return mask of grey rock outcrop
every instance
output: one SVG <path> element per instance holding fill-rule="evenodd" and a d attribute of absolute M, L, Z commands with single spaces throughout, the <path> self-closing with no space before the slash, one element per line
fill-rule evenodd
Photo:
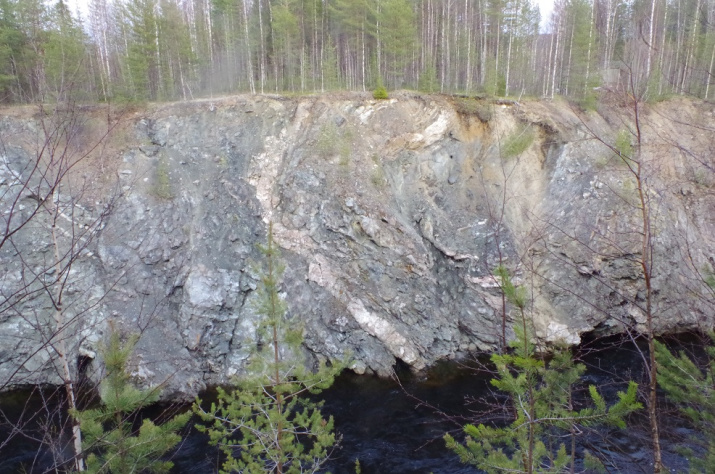
<path fill-rule="evenodd" d="M 119 186 L 98 186 L 90 197 L 77 198 L 90 217 L 115 195 L 110 214 L 71 271 L 78 299 L 71 338 L 80 353 L 92 359 L 109 323 L 142 334 L 135 356 L 134 375 L 149 384 L 164 383 L 166 397 L 191 397 L 208 385 L 225 383 L 241 372 L 255 342 L 256 245 L 265 241 L 267 223 L 271 220 L 286 268 L 282 289 L 293 321 L 304 328 L 307 360 L 352 358 L 354 371 L 387 374 L 398 359 L 418 371 L 439 360 L 497 347 L 501 336 L 501 297 L 491 271 L 502 260 L 531 291 L 536 335 L 546 341 L 579 342 L 581 334 L 592 331 L 610 332 L 643 324 L 641 274 L 633 258 L 640 250 L 637 234 L 639 214 L 632 201 L 633 180 L 598 138 L 614 140 L 623 123 L 607 114 L 578 115 L 563 103 L 494 104 L 489 123 L 459 111 L 449 98 L 398 93 L 389 101 L 375 101 L 358 94 L 290 99 L 276 96 L 248 96 L 156 106 L 124 120 L 121 139 L 111 136 L 104 178 L 115 176 Z M 711 150 L 715 134 L 699 132 L 692 124 L 715 128 L 715 120 L 702 103 L 681 102 L 652 109 L 645 115 L 648 182 L 653 214 L 658 331 L 713 325 L 712 302 L 697 299 L 697 272 L 712 269 L 715 252 L 715 196 Z M 43 339 L 33 335 L 53 305 L 39 296 L 0 314 L 0 375 L 28 383 L 53 381 L 50 351 L 34 352 Z M 49 248 L 41 219 L 1 252 L 3 299 L 20 285 L 22 267 L 45 259 Z M 32 119 L 8 116 L 3 121 L 3 207 L 12 200 L 11 171 L 31 158 Z M 500 148 L 520 133 L 532 139 L 518 156 L 506 157 Z"/>

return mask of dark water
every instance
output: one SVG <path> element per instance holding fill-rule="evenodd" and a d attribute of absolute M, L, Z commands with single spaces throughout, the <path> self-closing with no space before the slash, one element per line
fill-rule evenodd
<path fill-rule="evenodd" d="M 442 438 L 447 431 L 459 438 L 462 425 L 468 422 L 506 422 L 503 411 L 504 399 L 495 396 L 488 381 L 493 377 L 487 371 L 474 369 L 479 363 L 460 364 L 453 362 L 438 365 L 425 376 L 417 378 L 406 370 L 398 371 L 399 381 L 345 374 L 338 378 L 334 386 L 319 397 L 326 401 L 322 413 L 334 416 L 336 429 L 342 436 L 340 447 L 335 450 L 326 469 L 335 474 L 354 472 L 355 459 L 359 459 L 364 474 L 381 473 L 470 473 L 479 471 L 460 463 L 456 456 L 445 449 Z M 630 417 L 628 430 L 598 429 L 585 432 L 579 439 L 579 451 L 586 449 L 598 454 L 606 463 L 610 472 L 650 472 L 650 455 L 647 420 L 643 413 Z M 583 344 L 577 355 L 588 367 L 581 393 L 586 391 L 587 384 L 596 384 L 606 399 L 615 399 L 617 391 L 624 389 L 628 379 L 644 382 L 641 356 L 632 346 L 613 339 Z M 0 474 L 19 472 L 24 467 L 27 472 L 43 472 L 52 461 L 53 452 L 38 448 L 43 429 L 32 432 L 30 421 L 25 430 L 33 434 L 10 437 L 10 442 L 0 448 Z M 172 457 L 177 473 L 215 473 L 220 465 L 219 452 L 207 444 L 205 436 L 187 428 L 184 440 Z M 661 401 L 664 454 L 664 460 L 669 468 L 681 470 L 687 467 L 686 461 L 674 451 L 674 446 L 692 434 L 674 409 Z M 42 399 L 38 392 L 5 394 L 0 401 L 0 408 L 5 413 L 40 411 L 34 422 L 45 421 L 50 414 L 42 414 Z M 0 444 L 11 436 L 6 423 L 0 426 Z M 156 407 L 145 415 L 152 416 L 160 412 L 164 407 Z"/>
<path fill-rule="evenodd" d="M 483 403 L 468 398 L 489 392 L 489 377 L 484 374 L 479 374 L 453 363 L 441 365 L 432 370 L 427 379 L 416 379 L 406 372 L 399 373 L 401 383 L 372 377 L 368 378 L 349 375 L 342 377 L 325 397 L 325 412 L 333 415 L 338 429 L 343 435 L 341 447 L 334 455 L 334 459 L 328 467 L 333 473 L 352 472 L 355 459 L 359 459 L 363 473 L 381 473 L 474 472 L 474 470 L 461 465 L 456 457 L 445 450 L 443 437 L 446 432 L 461 432 L 461 427 L 466 421 L 470 410 L 483 410 Z"/>

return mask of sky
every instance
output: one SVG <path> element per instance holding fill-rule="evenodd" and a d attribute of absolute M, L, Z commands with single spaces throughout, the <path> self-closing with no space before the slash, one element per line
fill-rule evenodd
<path fill-rule="evenodd" d="M 71 10 L 77 13 L 78 12 L 85 18 L 87 17 L 88 7 L 89 0 L 65 0 L 65 3 L 69 6 Z"/>
<path fill-rule="evenodd" d="M 536 0 L 536 2 L 539 6 L 541 14 L 541 24 L 540 26 L 542 32 L 545 28 L 549 20 L 549 18 L 553 9 L 554 0 Z"/>

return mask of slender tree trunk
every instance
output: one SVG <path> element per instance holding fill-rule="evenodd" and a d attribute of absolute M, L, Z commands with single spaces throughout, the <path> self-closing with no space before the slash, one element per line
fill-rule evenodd
<path fill-rule="evenodd" d="M 154 44 L 156 51 L 156 58 L 155 56 L 158 84 L 154 86 L 157 91 L 155 95 L 159 96 L 164 86 L 163 71 L 161 57 L 161 51 L 159 37 L 160 39 L 158 20 L 157 22 L 156 16 L 153 16 L 154 24 L 154 34 L 155 32 Z"/>
<path fill-rule="evenodd" d="M 103 91 L 106 99 L 108 96 L 109 84 L 111 84 L 111 70 L 109 60 L 109 51 L 107 37 L 108 22 L 106 18 L 106 5 L 104 2 L 105 10 L 102 14 L 101 20 L 97 20 L 101 22 L 101 41 L 99 47 L 100 55 L 102 58 L 102 67 L 103 71 L 102 78 Z M 107 83 L 105 88 L 105 79 Z"/>
<path fill-rule="evenodd" d="M 205 17 L 207 32 L 207 47 L 209 54 L 209 58 L 210 64 L 214 64 L 213 34 L 213 28 L 211 14 L 211 4 L 210 0 L 205 0 L 204 9 L 205 13 Z"/>
<path fill-rule="evenodd" d="M 317 81 L 316 68 L 320 67 L 322 70 L 322 63 L 319 59 L 318 30 L 317 13 L 319 2 L 319 0 L 314 0 L 313 9 L 313 53 L 312 51 L 313 59 L 313 66 L 312 75 L 313 85 L 313 89 L 316 90 Z"/>
<path fill-rule="evenodd" d="M 543 82 L 542 91 L 542 97 L 548 97 L 549 85 L 550 74 L 551 70 L 555 69 L 555 62 L 553 56 L 553 46 L 554 42 L 555 32 L 552 31 L 549 41 L 549 46 L 548 61 L 546 65 L 546 77 Z"/>
<path fill-rule="evenodd" d="M 647 47 L 647 58 L 645 75 L 645 79 L 647 82 L 650 76 L 651 69 L 652 53 L 654 49 L 653 45 L 654 39 L 655 13 L 656 0 L 651 0 L 651 5 L 649 27 L 649 39 Z"/>
<path fill-rule="evenodd" d="M 527 474 L 533 474 L 534 455 L 536 438 L 535 427 L 535 405 L 533 381 L 527 382 L 528 388 L 528 395 L 529 399 L 528 404 L 528 420 L 529 426 L 528 443 L 528 448 L 527 465 L 525 466 Z M 523 307 L 520 308 L 523 328 L 524 333 L 525 357 L 529 354 L 529 350 L 528 346 L 529 342 L 529 336 L 527 330 L 526 318 Z"/>
<path fill-rule="evenodd" d="M 452 69 L 453 74 L 452 85 L 452 90 L 458 89 L 459 85 L 460 68 L 461 64 L 460 60 L 461 58 L 461 30 L 458 26 L 455 20 L 454 30 L 455 56 L 454 66 Z M 455 15 L 459 17 L 459 12 L 456 12 Z M 459 9 L 456 5 L 454 9 Z"/>
<path fill-rule="evenodd" d="M 572 423 L 570 426 L 570 436 L 571 444 L 570 449 L 571 453 L 569 470 L 570 474 L 575 474 L 576 448 L 576 426 Z M 573 387 L 569 386 L 568 401 L 568 409 L 570 413 L 574 411 L 573 397 L 573 393 L 572 388 Z"/>
<path fill-rule="evenodd" d="M 675 77 L 673 83 L 673 93 L 677 90 L 679 91 L 680 77 L 680 52 L 681 54 L 683 35 L 684 37 L 683 29 L 681 23 L 681 0 L 678 0 L 678 5 L 676 9 L 677 14 L 676 21 L 677 30 L 676 35 L 676 39 L 675 58 L 674 62 L 676 70 L 674 75 Z"/>
<path fill-rule="evenodd" d="M 644 184 L 639 176 L 639 186 L 638 190 L 642 217 L 642 257 L 641 265 L 646 287 L 646 310 L 648 347 L 649 353 L 649 394 L 648 411 L 650 420 L 653 449 L 654 463 L 653 467 L 654 473 L 659 473 L 663 469 L 660 443 L 657 404 L 657 367 L 655 355 L 655 337 L 653 323 L 652 292 L 653 244 L 650 229 L 650 217 L 648 199 L 645 195 Z M 638 177 L 641 173 L 641 164 L 637 163 Z"/>
<path fill-rule="evenodd" d="M 614 0 L 606 0 L 606 11 L 605 16 L 606 20 L 605 31 L 605 40 L 603 60 L 603 69 L 606 69 L 610 67 L 610 56 L 611 28 L 611 2 Z"/>
<path fill-rule="evenodd" d="M 593 40 L 594 13 L 595 11 L 596 3 L 594 0 L 591 10 L 591 14 L 589 28 L 589 34 L 587 55 L 585 80 L 583 93 L 585 98 L 588 93 L 588 89 L 590 81 L 590 71 Z"/>
<path fill-rule="evenodd" d="M 467 39 L 467 49 L 465 87 L 466 91 L 470 91 L 471 87 L 471 78 L 472 74 L 471 67 L 472 45 L 471 26 L 471 19 L 469 13 L 469 0 L 465 0 L 465 4 L 464 8 L 465 14 L 465 21 L 464 23 L 466 31 Z"/>
<path fill-rule="evenodd" d="M 377 0 L 376 28 L 376 43 L 377 65 L 377 73 L 379 78 L 383 78 L 382 65 L 382 56 L 381 33 L 380 23 L 381 11 L 381 5 L 380 0 Z"/>
<path fill-rule="evenodd" d="M 362 89 L 364 93 L 366 90 L 366 47 L 365 28 L 365 24 L 366 20 L 364 17 L 361 26 L 361 75 Z"/>
<path fill-rule="evenodd" d="M 325 92 L 325 63 L 326 45 L 331 45 L 331 39 L 330 35 L 327 35 L 326 41 L 321 42 L 320 55 L 320 88 L 321 92 Z"/>
<path fill-rule="evenodd" d="M 691 38 L 686 55 L 686 60 L 681 83 L 680 90 L 681 95 L 685 93 L 685 89 L 687 74 L 691 68 L 691 64 L 694 59 L 695 51 L 696 47 L 697 29 L 700 18 L 699 16 L 701 7 L 701 0 L 698 0 L 692 25 Z"/>
<path fill-rule="evenodd" d="M 247 4 L 248 0 L 243 0 L 244 25 L 244 29 L 247 58 L 247 75 L 249 83 L 250 92 L 255 95 L 256 91 L 253 75 L 252 54 L 251 52 L 250 39 L 248 27 L 248 6 Z"/>
<path fill-rule="evenodd" d="M 72 419 L 72 433 L 74 456 L 74 466 L 77 471 L 84 471 L 85 467 L 82 455 L 82 436 L 79 423 L 72 413 L 77 410 L 76 395 L 68 360 L 69 355 L 66 344 L 65 328 L 66 324 L 62 304 L 62 281 L 57 281 L 54 286 L 54 304 L 55 308 L 54 315 L 57 342 L 53 345 L 62 367 L 62 376 L 67 397 L 67 407 Z M 51 196 L 55 206 L 53 213 L 53 218 L 51 230 L 55 262 L 55 278 L 61 278 L 62 271 L 61 264 L 61 255 L 57 235 L 57 223 L 60 217 L 60 201 L 59 190 Z"/>
<path fill-rule="evenodd" d="M 566 79 L 565 91 L 565 95 L 568 96 L 571 76 L 572 70 L 573 69 L 572 64 L 573 43 L 575 26 L 576 25 L 572 25 L 571 32 L 570 42 L 569 46 L 568 63 L 568 69 Z"/>
<path fill-rule="evenodd" d="M 557 21 L 555 25 L 556 31 L 555 36 L 556 34 L 556 42 L 554 52 L 553 72 L 552 76 L 551 93 L 551 97 L 553 100 L 555 92 L 556 76 L 558 62 L 559 44 L 561 28 L 560 27 L 560 21 Z"/>
<path fill-rule="evenodd" d="M 185 101 L 187 100 L 186 89 L 188 88 L 185 81 L 181 61 L 179 61 L 178 64 L 181 88 L 183 100 Z"/>
<path fill-rule="evenodd" d="M 649 352 L 649 368 L 648 404 L 647 408 L 650 422 L 653 451 L 653 473 L 659 473 L 663 470 L 659 430 L 657 403 L 657 367 L 655 357 L 655 347 L 654 318 L 652 300 L 653 293 L 652 282 L 654 258 L 649 197 L 648 198 L 642 160 L 642 133 L 640 125 L 640 114 L 638 98 L 636 94 L 635 85 L 631 82 L 631 87 L 633 96 L 637 146 L 633 163 L 626 163 L 636 182 L 641 216 L 641 254 L 640 263 L 642 275 L 645 282 L 646 316 L 648 348 Z"/>
<path fill-rule="evenodd" d="M 263 19 L 262 8 L 262 0 L 257 0 L 257 6 L 259 23 L 260 61 L 259 65 L 260 71 L 260 90 L 262 95 L 264 92 L 266 77 L 266 59 L 265 42 L 263 24 L 262 17 Z"/>
<path fill-rule="evenodd" d="M 279 89 L 279 59 L 277 55 L 278 48 L 276 44 L 273 28 L 274 24 L 272 14 L 271 0 L 268 0 L 267 3 L 269 35 L 270 41 L 270 50 L 266 54 L 268 58 L 269 54 L 272 58 L 274 74 L 274 89 L 277 93 Z M 287 55 L 288 54 L 284 54 L 282 59 L 284 67 L 284 72 L 287 62 L 289 65 Z M 289 52 L 288 44 L 286 44 L 286 53 Z"/>
<path fill-rule="evenodd" d="M 279 309 L 277 300 L 278 296 L 278 291 L 269 291 L 270 313 L 272 319 L 271 323 L 274 351 L 274 386 L 279 386 L 283 383 L 280 371 L 281 358 L 280 355 L 278 326 L 279 322 L 278 318 L 281 313 Z M 276 474 L 282 474 L 283 470 L 283 446 L 282 442 L 284 437 L 283 426 L 283 394 L 279 392 L 275 394 L 276 396 L 276 409 L 279 416 L 276 426 L 276 434 L 277 446 L 279 453 L 279 459 L 277 463 L 276 470 Z M 274 269 L 273 236 L 273 223 L 269 222 L 269 231 L 267 254 L 268 278 L 275 284 L 277 283 Z"/>
<path fill-rule="evenodd" d="M 658 95 L 662 95 L 663 82 L 664 70 L 663 63 L 664 65 L 664 57 L 666 40 L 667 32 L 667 20 L 668 6 L 667 1 L 664 8 L 663 28 L 660 49 L 659 60 L 659 64 L 658 66 L 660 75 L 659 80 Z"/>
<path fill-rule="evenodd" d="M 446 39 L 445 42 L 445 73 L 446 89 L 451 90 L 452 86 L 449 80 L 450 74 L 452 67 L 451 44 L 451 36 L 450 32 L 451 26 L 451 10 L 452 0 L 444 0 L 446 4 L 446 16 L 444 24 L 446 29 L 445 34 Z"/>
<path fill-rule="evenodd" d="M 488 32 L 487 15 L 486 8 L 483 2 L 486 0 L 480 0 L 480 8 L 482 35 L 482 48 L 480 62 L 480 83 L 483 87 L 485 85 L 486 77 L 486 72 L 488 53 Z"/>
<path fill-rule="evenodd" d="M 441 40 L 440 45 L 442 49 L 441 66 L 440 88 L 440 92 L 444 93 L 445 87 L 445 79 L 447 74 L 446 67 L 447 62 L 445 58 L 449 55 L 445 51 L 447 41 L 446 38 L 446 25 L 443 24 L 446 18 L 446 4 L 443 3 L 443 14 L 441 32 Z"/>
<path fill-rule="evenodd" d="M 512 15 L 511 22 L 511 26 L 509 34 L 509 39 L 507 51 L 506 65 L 505 88 L 505 96 L 509 95 L 510 70 L 511 62 L 511 56 L 513 40 L 515 25 L 516 18 L 518 15 L 519 2 L 517 0 L 515 9 L 516 13 Z"/>
<path fill-rule="evenodd" d="M 715 47 L 713 47 L 713 50 L 711 54 L 711 58 L 706 77 L 706 84 L 705 97 L 706 101 L 709 97 L 709 91 L 711 80 L 713 76 L 713 66 L 715 62 Z"/>
<path fill-rule="evenodd" d="M 345 46 L 345 50 L 344 54 L 345 62 L 345 73 L 347 80 L 347 86 L 350 90 L 353 80 L 352 69 L 352 57 L 350 49 L 350 43 L 346 41 Z"/>
<path fill-rule="evenodd" d="M 501 24 L 500 20 L 497 20 L 496 37 L 495 61 L 495 81 L 496 91 L 498 95 L 499 71 L 500 49 L 501 28 Z"/>
<path fill-rule="evenodd" d="M 301 15 L 301 47 L 300 70 L 300 76 L 301 92 L 304 92 L 306 89 L 306 75 L 305 68 L 307 60 L 307 56 L 306 49 L 307 51 L 306 39 L 306 35 L 304 21 L 303 17 Z"/>

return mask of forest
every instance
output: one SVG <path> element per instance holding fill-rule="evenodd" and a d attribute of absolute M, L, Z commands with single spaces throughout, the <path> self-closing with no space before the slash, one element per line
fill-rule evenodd
<path fill-rule="evenodd" d="M 389 89 L 415 89 L 427 92 L 543 97 L 564 96 L 585 106 L 593 106 L 599 88 L 622 88 L 626 77 L 651 100 L 679 93 L 709 99 L 715 58 L 715 0 L 557 0 L 550 18 L 541 19 L 538 7 L 528 0 L 90 0 L 86 15 L 75 15 L 63 0 L 51 4 L 38 0 L 0 0 L 0 100 L 4 103 L 31 103 L 66 99 L 69 94 L 80 101 L 168 101 L 237 93 L 310 93 L 337 90 L 366 91 L 381 83 Z"/>

